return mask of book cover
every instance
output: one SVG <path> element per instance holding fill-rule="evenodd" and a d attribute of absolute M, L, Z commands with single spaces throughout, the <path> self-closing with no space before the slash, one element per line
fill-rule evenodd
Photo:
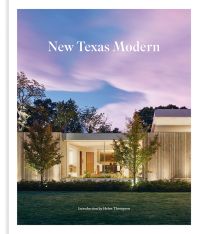
<path fill-rule="evenodd" d="M 191 61 L 191 11 L 187 9 L 17 9 L 17 111 L 17 147 L 16 151 L 17 175 L 17 225 L 21 227 L 25 225 L 147 225 L 191 225 Z"/>

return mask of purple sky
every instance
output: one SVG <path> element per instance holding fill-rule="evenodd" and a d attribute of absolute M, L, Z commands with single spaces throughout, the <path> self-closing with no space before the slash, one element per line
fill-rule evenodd
<path fill-rule="evenodd" d="M 68 100 L 70 97 L 77 101 L 77 104 L 82 107 L 87 106 L 94 106 L 107 115 L 108 119 L 113 125 L 122 129 L 125 125 L 126 117 L 130 117 L 134 111 L 146 106 L 152 106 L 174 104 L 180 106 L 185 106 L 190 107 L 190 81 L 191 77 L 190 70 L 190 10 L 18 10 L 18 71 L 24 71 L 30 79 L 35 79 L 39 82 L 45 84 L 47 96 L 55 100 Z M 160 44 L 160 53 L 87 53 L 73 52 L 60 54 L 48 52 L 48 40 L 54 41 L 55 40 L 65 43 L 74 43 L 78 40 L 83 40 L 89 43 L 104 44 L 122 40 L 132 44 L 138 40 L 144 43 Z"/>

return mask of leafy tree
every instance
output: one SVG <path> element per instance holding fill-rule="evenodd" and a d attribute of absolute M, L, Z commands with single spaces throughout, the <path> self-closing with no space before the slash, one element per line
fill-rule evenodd
<path fill-rule="evenodd" d="M 120 128 L 115 128 L 111 131 L 114 133 L 120 133 L 122 132 L 118 129 Z"/>
<path fill-rule="evenodd" d="M 105 118 L 104 113 L 97 113 L 97 109 L 94 107 L 89 108 L 87 107 L 81 111 L 81 118 L 82 128 L 83 128 L 85 132 L 89 133 L 100 132 L 111 132 L 111 126 L 108 122 L 107 124 L 107 119 Z"/>
<path fill-rule="evenodd" d="M 31 104 L 34 100 L 39 99 L 45 97 L 45 89 L 43 85 L 38 83 L 37 81 L 33 79 L 31 80 L 28 79 L 24 72 L 20 72 L 18 73 L 17 74 L 17 101 L 19 106 L 26 106 Z"/>
<path fill-rule="evenodd" d="M 178 109 L 180 108 L 175 105 L 171 104 L 170 104 L 166 106 L 159 106 L 154 109 Z"/>
<path fill-rule="evenodd" d="M 100 133 L 111 133 L 111 124 L 107 123 L 106 124 L 106 119 L 105 122 L 102 123 L 97 130 L 99 134 Z"/>
<path fill-rule="evenodd" d="M 154 108 L 152 107 L 145 107 L 137 112 L 139 113 L 139 114 L 142 121 L 142 124 L 144 128 L 145 129 L 149 132 L 151 131 L 151 127 L 153 119 L 154 113 Z"/>
<path fill-rule="evenodd" d="M 127 132 L 125 133 L 126 139 L 124 140 L 125 139 L 114 140 L 113 143 L 114 155 L 115 161 L 119 163 L 122 167 L 124 167 L 128 168 L 132 175 L 134 184 L 135 184 L 137 175 L 138 175 L 139 169 L 152 158 L 152 156 L 157 150 L 159 146 L 158 140 L 158 136 L 156 135 L 147 145 L 143 145 L 142 142 L 145 138 L 147 136 L 147 132 L 143 128 L 141 119 L 138 113 L 136 111 L 132 118 L 127 125 Z"/>
<path fill-rule="evenodd" d="M 55 118 L 56 112 L 56 104 L 54 101 L 53 103 L 51 99 L 47 99 L 41 100 L 43 99 L 39 99 L 34 101 L 34 105 L 29 107 L 27 111 L 29 115 L 29 117 L 27 120 L 27 125 L 32 127 L 33 123 L 37 122 L 37 123 L 45 126 L 47 124 L 52 124 Z"/>
<path fill-rule="evenodd" d="M 34 79 L 30 80 L 27 77 L 24 72 L 20 72 L 18 73 L 17 74 L 17 110 L 18 126 L 18 130 L 23 130 L 26 123 L 27 119 L 29 116 L 27 113 L 27 108 L 32 104 L 34 100 L 42 98 L 45 96 L 45 90 L 44 86 L 40 84 L 35 80 Z"/>
<path fill-rule="evenodd" d="M 56 106 L 56 116 L 54 120 L 54 131 L 69 132 L 76 133 L 80 133 L 82 130 L 80 120 L 80 113 L 75 101 L 71 99 L 70 98 L 67 102 L 61 101 L 63 102 L 58 102 Z"/>
<path fill-rule="evenodd" d="M 45 127 L 37 123 L 36 125 L 36 123 L 31 127 L 30 127 L 28 135 L 28 140 L 24 142 L 24 149 L 26 162 L 33 168 L 41 175 L 41 182 L 43 185 L 45 171 L 55 165 L 60 163 L 61 161 L 61 154 L 59 153 L 58 140 L 54 140 L 53 137 L 50 125 L 45 126 Z"/>

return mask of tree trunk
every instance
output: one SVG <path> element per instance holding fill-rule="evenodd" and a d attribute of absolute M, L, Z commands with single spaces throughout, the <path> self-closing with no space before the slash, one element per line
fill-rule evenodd
<path fill-rule="evenodd" d="M 43 185 L 44 179 L 44 172 L 42 170 L 41 175 L 41 185 Z"/>
<path fill-rule="evenodd" d="M 135 187 L 136 181 L 136 153 L 134 150 L 134 156 L 133 154 L 134 159 L 133 170 L 133 179 L 134 185 Z"/>
<path fill-rule="evenodd" d="M 133 176 L 133 181 L 135 187 L 136 181 L 136 173 L 134 169 Z"/>

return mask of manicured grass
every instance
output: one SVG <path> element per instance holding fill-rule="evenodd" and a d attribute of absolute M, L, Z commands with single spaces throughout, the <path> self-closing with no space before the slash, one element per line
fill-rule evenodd
<path fill-rule="evenodd" d="M 155 224 L 166 224 L 170 225 L 174 224 L 181 225 L 189 225 L 191 222 L 191 200 L 190 193 L 150 193 L 146 192 L 142 193 L 130 192 L 32 192 L 28 191 L 26 192 L 18 192 L 18 224 L 31 224 L 39 225 L 43 224 L 50 225 L 85 224 L 103 224 L 101 225 L 110 224 L 127 224 L 125 225 L 138 224 L 148 225 Z M 130 210 L 119 211 L 113 210 L 108 211 L 104 210 L 87 211 L 85 210 L 78 210 L 78 207 L 83 208 L 90 207 L 88 208 L 107 207 L 111 208 L 115 207 L 126 208 L 130 208 Z"/>

